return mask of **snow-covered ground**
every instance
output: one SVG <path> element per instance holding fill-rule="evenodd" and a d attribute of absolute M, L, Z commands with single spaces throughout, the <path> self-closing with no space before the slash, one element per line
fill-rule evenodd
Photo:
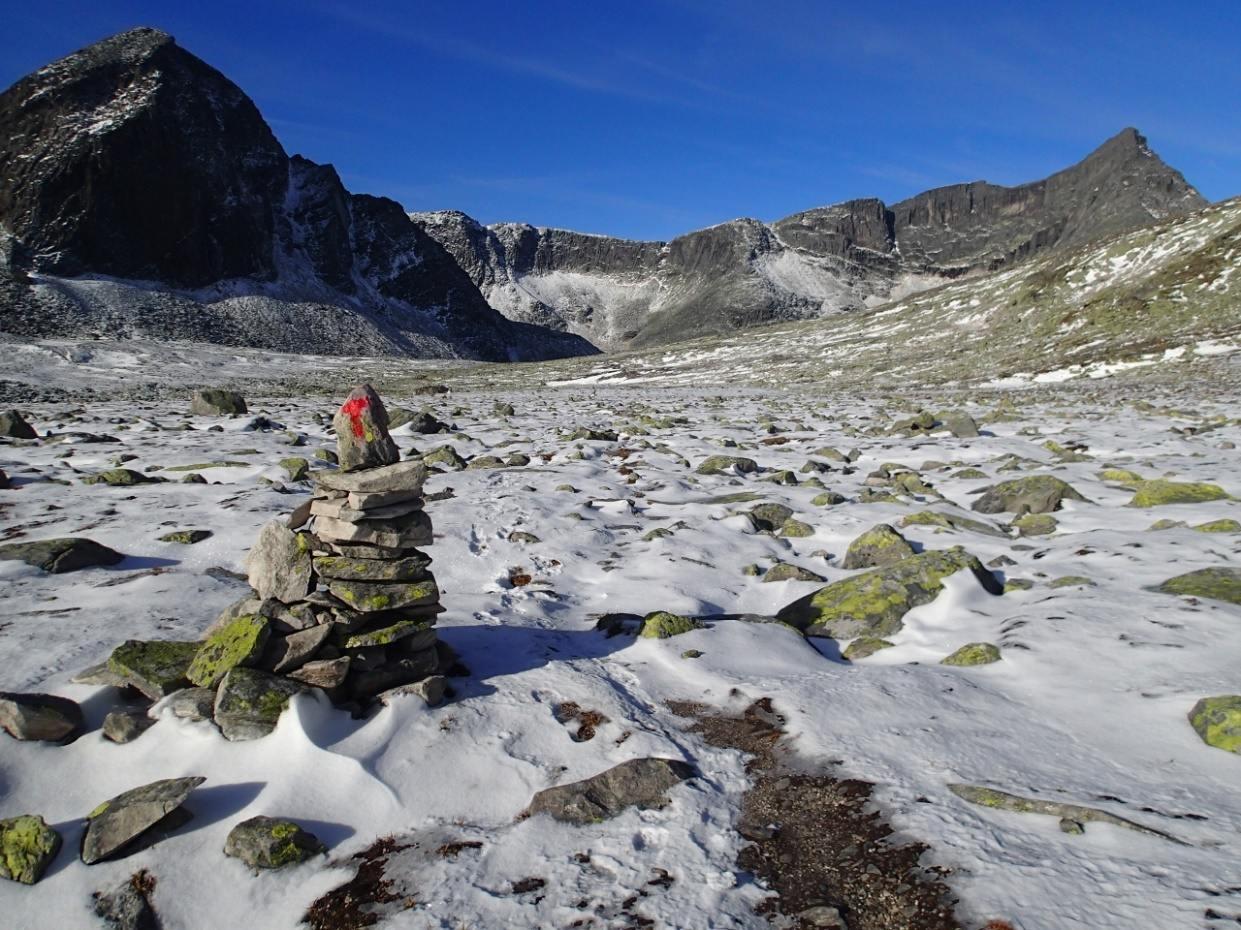
<path fill-rule="evenodd" d="M 747 777 L 740 754 L 707 746 L 665 702 L 690 699 L 730 711 L 770 696 L 803 763 L 876 784 L 875 801 L 903 839 L 929 844 L 923 863 L 946 868 L 964 926 L 1002 919 L 1021 929 L 1218 927 L 1241 915 L 1241 758 L 1203 744 L 1186 717 L 1201 696 L 1241 693 L 1241 608 L 1148 591 L 1173 574 L 1237 563 L 1241 538 L 1186 529 L 1147 530 L 1157 520 L 1241 519 L 1241 501 L 1130 509 L 1130 492 L 1097 476 L 1106 463 L 1154 477 L 1213 482 L 1241 498 L 1236 398 L 1172 397 L 1178 410 L 1137 410 L 1120 395 L 1040 388 L 976 439 L 891 437 L 872 427 L 910 415 L 899 399 L 729 389 L 578 384 L 523 393 L 460 392 L 432 399 L 430 409 L 461 432 L 436 437 L 396 432 L 403 451 L 451 443 L 461 455 L 526 453 L 530 466 L 434 474 L 426 490 L 455 495 L 427 505 L 435 525 L 434 568 L 446 609 L 440 631 L 472 672 L 449 702 L 428 710 L 411 697 L 359 722 L 311 698 L 297 698 L 270 738 L 231 744 L 211 725 L 162 717 L 136 743 L 113 745 L 98 730 L 104 714 L 125 704 L 114 690 L 69 683 L 127 638 L 192 639 L 248 587 L 206 569 L 243 570 L 243 556 L 265 522 L 290 512 L 310 491 L 288 483 L 280 459 L 334 446 L 319 418 L 335 408 L 324 398 L 250 399 L 252 409 L 307 439 L 292 449 L 283 432 L 245 430 L 250 419 L 187 417 L 184 403 L 99 402 L 72 419 L 67 405 L 32 405 L 38 431 L 108 434 L 121 441 L 0 445 L 0 464 L 17 486 L 0 494 L 0 538 L 6 541 L 84 535 L 127 554 L 121 565 L 53 576 L 17 561 L 0 561 L 0 690 L 53 692 L 83 703 L 91 729 L 69 746 L 17 742 L 0 733 L 0 818 L 39 813 L 65 835 L 65 849 L 40 885 L 0 882 L 0 924 L 7 928 L 97 928 L 89 897 L 146 867 L 158 881 L 152 897 L 166 930 L 218 927 L 294 928 L 311 902 L 354 874 L 342 861 L 386 835 L 413 836 L 429 851 L 453 840 L 481 842 L 455 858 L 428 854 L 400 859 L 409 902 L 380 925 L 395 928 L 622 926 L 621 902 L 642 891 L 636 911 L 666 928 L 769 927 L 752 909 L 768 893 L 734 863 L 743 841 L 733 829 Z M 605 636 L 593 628 L 600 613 L 769 614 L 821 585 L 809 582 L 765 583 L 742 568 L 786 560 L 838 581 L 847 544 L 866 529 L 925 509 L 968 508 L 974 491 L 1009 477 L 1048 472 L 1070 481 L 1091 503 L 1067 503 L 1054 536 L 1012 539 L 913 525 L 901 531 L 920 548 L 963 546 L 985 562 L 1007 555 L 1003 577 L 1030 579 L 1032 588 L 995 597 L 958 575 L 935 602 L 910 612 L 891 649 L 849 664 L 834 641 L 806 639 L 784 626 L 728 620 L 664 641 Z M 702 775 L 671 790 L 672 804 L 580 828 L 519 815 L 535 792 L 644 755 L 688 759 Z M 77 857 L 85 814 L 113 795 L 153 780 L 186 775 L 207 776 L 186 805 L 197 815 L 183 830 L 133 857 L 87 867 Z M 329 859 L 258 876 L 220 851 L 231 826 L 258 813 L 299 820 L 332 848 Z M 1181 838 L 1186 845 L 1097 823 L 1078 836 L 1062 833 L 1053 817 L 972 807 L 947 789 L 955 782 L 1103 809 Z M 920 469 L 928 460 L 952 465 L 921 473 L 948 501 L 858 502 L 867 474 L 888 462 Z M 861 450 L 853 470 L 818 475 L 847 503 L 816 508 L 816 488 L 764 482 L 776 469 L 799 470 L 822 446 Z M 815 535 L 791 540 L 758 533 L 739 513 L 758 503 L 718 501 L 742 491 L 790 506 Z M 124 465 L 174 480 L 129 488 L 82 484 L 123 452 L 137 457 Z M 564 700 L 607 716 L 594 739 L 576 743 L 552 712 Z M 1002 647 L 1001 662 L 968 669 L 937 664 L 958 646 L 979 640 Z M 755 475 L 696 476 L 693 466 L 717 453 L 750 456 L 764 469 Z M 1085 442 L 1091 460 L 1058 464 L 1042 442 Z M 619 430 L 619 442 L 569 442 L 562 433 L 584 426 Z M 189 547 L 158 540 L 172 529 L 210 529 L 212 538 Z M 182 484 L 172 465 L 243 462 L 199 470 L 212 484 Z M 428 397 L 385 396 L 389 406 L 422 409 Z M 1051 580 L 1086 575 L 1094 586 L 1050 587 Z M 546 880 L 538 895 L 513 891 L 527 877 Z M 247 364 L 216 353 L 222 378 Z M 1011 454 L 1031 460 L 1018 472 L 996 471 Z M 996 405 L 954 401 L 981 419 Z M 660 868 L 675 879 L 666 889 L 648 884 Z M 988 478 L 952 477 L 968 464 Z M 495 401 L 512 403 L 515 416 L 497 415 Z M 515 529 L 540 541 L 509 542 Z"/>

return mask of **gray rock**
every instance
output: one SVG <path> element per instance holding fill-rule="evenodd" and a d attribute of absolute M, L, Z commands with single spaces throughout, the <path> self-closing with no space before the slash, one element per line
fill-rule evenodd
<path fill-rule="evenodd" d="M 155 881 L 145 870 L 141 870 L 129 879 L 119 884 L 111 892 L 96 892 L 94 896 L 94 912 L 113 930 L 159 930 L 160 924 L 147 895 Z"/>
<path fill-rule="evenodd" d="M 736 457 L 719 454 L 710 456 L 701 463 L 695 470 L 697 474 L 708 475 L 731 474 L 734 470 L 738 473 L 750 473 L 758 471 L 758 465 L 754 460 L 746 457 Z"/>
<path fill-rule="evenodd" d="M 38 439 L 38 433 L 32 428 L 19 411 L 15 410 L 0 412 L 0 437 L 19 439 Z"/>
<path fill-rule="evenodd" d="M 877 524 L 852 541 L 847 550 L 842 567 L 849 570 L 893 565 L 915 554 L 911 545 L 895 528 L 888 524 Z"/>
<path fill-rule="evenodd" d="M 263 603 L 260 599 L 245 596 L 229 605 L 206 629 L 199 637 L 199 642 L 205 642 L 238 617 L 244 615 L 254 615 L 260 613 Z"/>
<path fill-rule="evenodd" d="M 62 836 L 39 815 L 25 815 L 0 821 L 0 877 L 29 885 L 36 884 L 60 851 L 62 844 Z"/>
<path fill-rule="evenodd" d="M 263 660 L 261 665 L 277 674 L 286 674 L 301 667 L 313 658 L 332 632 L 331 624 L 324 624 L 284 636 L 274 636 L 268 642 Z"/>
<path fill-rule="evenodd" d="M 979 513 L 1024 512 L 1035 514 L 1049 513 L 1060 509 L 1062 500 L 1090 502 L 1063 480 L 1050 475 L 1034 475 L 1003 482 L 985 489 L 981 497 L 971 505 L 971 509 Z"/>
<path fill-rule="evenodd" d="M 103 735 L 112 742 L 119 743 L 128 743 L 134 741 L 156 722 L 144 713 L 136 711 L 115 711 L 107 714 L 104 719 L 102 727 Z"/>
<path fill-rule="evenodd" d="M 433 540 L 431 520 L 425 512 L 418 511 L 392 520 L 367 520 L 354 523 L 323 517 L 315 518 L 315 530 L 318 535 L 335 543 L 372 545 L 392 549 L 402 549 L 430 545 Z"/>
<path fill-rule="evenodd" d="M 439 658 L 437 649 L 433 646 L 415 653 L 404 654 L 387 660 L 376 667 L 350 676 L 349 686 L 350 694 L 355 700 L 364 701 L 399 686 L 417 682 L 438 672 Z"/>
<path fill-rule="evenodd" d="M 422 461 L 410 460 L 383 467 L 379 467 L 353 472 L 329 472 L 314 474 L 313 479 L 317 487 L 329 490 L 363 494 L 401 491 L 420 492 L 428 472 Z"/>
<path fill-rule="evenodd" d="M 256 669 L 236 667 L 226 674 L 218 689 L 214 711 L 214 719 L 225 737 L 232 741 L 258 739 L 271 733 L 292 696 L 307 690 L 303 683 Z"/>
<path fill-rule="evenodd" d="M 89 539 L 80 537 L 64 538 L 14 543 L 0 545 L 0 560 L 20 560 L 51 573 L 63 573 L 91 567 L 117 565 L 124 559 L 124 555 Z"/>
<path fill-rule="evenodd" d="M 201 687 L 214 688 L 230 670 L 236 667 L 252 667 L 258 665 L 270 634 L 270 624 L 266 617 L 243 615 L 230 623 L 208 640 L 200 645 L 185 674 L 189 681 Z"/>
<path fill-rule="evenodd" d="M 345 581 L 378 582 L 412 582 L 426 579 L 431 559 L 420 552 L 414 551 L 399 559 L 357 559 L 345 557 L 316 557 L 313 564 L 316 574 L 322 578 Z"/>
<path fill-rule="evenodd" d="M 439 601 L 439 590 L 433 577 L 428 573 L 424 580 L 412 582 L 373 583 L 332 579 L 329 584 L 330 593 L 346 603 L 355 610 L 365 613 L 370 613 L 435 604 Z"/>
<path fill-rule="evenodd" d="M 764 503 L 755 506 L 748 512 L 759 529 L 775 532 L 781 528 L 793 515 L 794 511 L 789 507 L 776 503 Z"/>
<path fill-rule="evenodd" d="M 273 869 L 301 863 L 326 852 L 326 846 L 314 835 L 295 823 L 265 816 L 256 816 L 237 824 L 228 834 L 223 851 L 227 856 L 239 858 L 253 869 Z"/>
<path fill-rule="evenodd" d="M 535 795 L 528 809 L 530 815 L 545 813 L 557 820 L 578 825 L 600 822 L 614 817 L 633 806 L 645 809 L 665 807 L 668 803 L 667 790 L 680 782 L 696 776 L 692 766 L 680 760 L 653 758 L 632 759 L 585 780 L 542 790 Z"/>
<path fill-rule="evenodd" d="M 216 694 L 212 689 L 199 687 L 191 687 L 174 693 L 164 706 L 171 711 L 174 717 L 196 721 L 206 721 L 212 718 Z"/>
<path fill-rule="evenodd" d="M 198 642 L 128 640 L 114 650 L 107 662 L 107 667 L 123 684 L 134 688 L 152 700 L 157 701 L 177 690 L 188 687 L 187 670 L 201 647 Z"/>
<path fill-rule="evenodd" d="M 81 860 L 88 865 L 107 859 L 125 855 L 128 848 L 141 836 L 182 805 L 193 789 L 205 781 L 204 777 L 195 776 L 158 781 L 127 791 L 99 805 L 88 817 L 88 823 L 81 853 Z"/>
<path fill-rule="evenodd" d="M 344 683 L 350 667 L 351 659 L 348 655 L 329 660 L 316 660 L 308 662 L 296 670 L 289 672 L 286 677 L 313 687 L 328 690 L 334 689 Z"/>
<path fill-rule="evenodd" d="M 310 535 L 291 531 L 279 519 L 266 524 L 246 557 L 250 584 L 261 599 L 274 598 L 288 605 L 301 600 L 312 590 L 313 579 Z"/>
<path fill-rule="evenodd" d="M 216 416 L 225 416 L 245 414 L 248 410 L 245 400 L 240 393 L 221 389 L 206 389 L 197 391 L 192 394 L 189 413 L 193 415 Z"/>
<path fill-rule="evenodd" d="M 362 384 L 353 389 L 333 419 L 337 440 L 337 448 L 341 470 L 346 471 L 391 465 L 399 461 L 400 453 L 389 432 L 389 419 L 383 402 L 369 384 Z"/>
<path fill-rule="evenodd" d="M 434 707 L 443 701 L 447 686 L 447 679 L 440 675 L 433 675 L 419 681 L 384 691 L 378 697 L 379 701 L 386 706 L 396 699 L 407 695 L 419 698 L 429 707 Z"/>
<path fill-rule="evenodd" d="M 801 581 L 806 582 L 825 582 L 826 578 L 800 566 L 781 562 L 771 567 L 761 578 L 761 582 Z"/>
<path fill-rule="evenodd" d="M 70 683 L 94 686 L 109 686 L 119 688 L 126 688 L 128 684 L 124 677 L 116 674 L 109 669 L 107 661 L 89 668 L 71 678 Z"/>
<path fill-rule="evenodd" d="M 382 520 L 399 518 L 424 508 L 421 498 L 380 506 L 372 506 L 364 510 L 352 508 L 348 498 L 330 500 L 314 500 L 311 504 L 311 515 L 318 517 L 324 517 L 347 522 L 357 522 L 363 520 Z"/>
<path fill-rule="evenodd" d="M 972 417 L 963 414 L 951 416 L 945 420 L 943 425 L 950 430 L 955 438 L 976 438 L 980 436 L 976 422 Z"/>
<path fill-rule="evenodd" d="M 0 726 L 16 739 L 28 741 L 68 742 L 80 735 L 84 728 L 84 720 L 80 706 L 72 700 L 54 695 L 34 693 L 28 694 L 0 692 Z"/>

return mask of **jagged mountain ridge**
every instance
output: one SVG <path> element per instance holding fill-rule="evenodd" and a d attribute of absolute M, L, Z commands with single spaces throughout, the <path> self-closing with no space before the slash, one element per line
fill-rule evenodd
<path fill-rule="evenodd" d="M 111 37 L 38 70 L 0 95 L 0 134 L 8 141 L 0 154 L 0 330 L 19 335 L 139 335 L 334 354 L 370 353 L 514 360 L 593 352 L 582 338 L 513 322 L 494 311 L 454 260 L 391 200 L 348 192 L 332 167 L 286 154 L 251 100 L 221 73 L 181 48 L 166 33 L 143 27 Z"/>
<path fill-rule="evenodd" d="M 485 227 L 458 211 L 412 214 L 414 220 L 450 252 L 497 310 L 509 317 L 576 332 L 609 349 L 655 345 L 781 320 L 802 319 L 871 306 L 960 277 L 1010 266 L 1049 250 L 1069 248 L 1206 205 L 1206 201 L 1174 170 L 1159 160 L 1136 130 L 1127 128 L 1074 166 L 1043 180 L 1010 188 L 978 182 L 934 189 L 889 207 L 877 199 L 861 199 L 798 213 L 770 224 L 741 218 L 664 242 L 639 242 L 511 223 Z"/>

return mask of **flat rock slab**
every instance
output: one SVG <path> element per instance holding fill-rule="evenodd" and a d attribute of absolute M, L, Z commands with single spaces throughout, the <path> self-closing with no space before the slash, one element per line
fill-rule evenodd
<path fill-rule="evenodd" d="M 199 642 L 127 640 L 114 650 L 107 662 L 107 669 L 126 685 L 135 688 L 153 701 L 160 700 L 172 692 L 188 687 L 187 670 L 201 646 Z"/>
<path fill-rule="evenodd" d="M 989 594 L 1001 594 L 1003 589 L 992 573 L 974 556 L 959 547 L 946 550 L 933 550 L 916 555 L 890 566 L 873 569 L 831 584 L 788 605 L 777 613 L 777 618 L 813 636 L 850 639 L 860 636 L 887 637 L 902 629 L 904 614 L 914 607 L 931 602 L 941 592 L 943 579 L 959 571 L 970 571 Z"/>
<path fill-rule="evenodd" d="M 426 578 L 431 559 L 419 552 L 396 560 L 353 558 L 342 556 L 330 556 L 315 558 L 313 564 L 316 574 L 322 578 L 345 581 L 368 582 L 409 582 L 420 581 Z"/>
<path fill-rule="evenodd" d="M 294 694 L 306 692 L 307 688 L 302 683 L 256 669 L 236 667 L 226 674 L 218 689 L 214 711 L 214 719 L 225 737 L 231 741 L 238 741 L 262 738 L 273 731 L 281 714 Z"/>
<path fill-rule="evenodd" d="M 315 519 L 315 533 L 333 542 L 358 543 L 395 549 L 402 549 L 428 545 L 433 541 L 431 520 L 424 512 L 418 511 L 396 519 L 379 521 L 373 520 L 350 522 L 321 517 Z"/>
<path fill-rule="evenodd" d="M 0 437 L 19 439 L 37 439 L 38 435 L 18 410 L 12 409 L 0 413 Z"/>
<path fill-rule="evenodd" d="M 117 565 L 124 560 L 124 555 L 92 540 L 80 537 L 71 537 L 0 545 L 0 560 L 18 560 L 51 573 L 64 573 L 90 567 Z"/>
<path fill-rule="evenodd" d="M 204 777 L 195 776 L 158 781 L 127 791 L 101 804 L 90 814 L 81 854 L 82 861 L 88 865 L 125 854 L 125 850 L 144 833 L 182 805 L 193 789 L 205 781 Z"/>
<path fill-rule="evenodd" d="M 16 739 L 38 741 L 67 742 L 77 737 L 84 729 L 84 720 L 80 706 L 70 699 L 54 695 L 34 693 L 30 694 L 0 692 L 0 726 Z"/>
<path fill-rule="evenodd" d="M 34 815 L 25 815 L 0 821 L 0 877 L 30 885 L 37 883 L 60 851 L 63 837 L 40 816 Z"/>
<path fill-rule="evenodd" d="M 312 500 L 310 514 L 317 517 L 326 517 L 347 522 L 356 522 L 367 519 L 394 519 L 424 509 L 423 501 L 419 499 L 364 509 L 356 509 L 349 505 L 348 498 L 328 500 Z"/>
<path fill-rule="evenodd" d="M 270 623 L 262 616 L 244 615 L 230 622 L 203 644 L 194 644 L 200 646 L 186 672 L 187 679 L 197 686 L 211 688 L 216 686 L 232 668 L 243 666 L 252 666 L 258 664 L 270 634 Z"/>
<path fill-rule="evenodd" d="M 313 581 L 310 538 L 308 534 L 295 532 L 287 528 L 282 521 L 274 520 L 265 525 L 246 557 L 249 583 L 261 599 L 274 598 L 286 604 L 296 603 L 310 592 Z"/>
<path fill-rule="evenodd" d="M 300 863 L 326 852 L 326 846 L 313 834 L 293 822 L 265 816 L 256 816 L 236 825 L 227 836 L 224 849 L 226 855 L 240 859 L 253 869 L 276 869 Z"/>
<path fill-rule="evenodd" d="M 418 682 L 436 673 L 439 666 L 439 653 L 433 646 L 420 651 L 389 660 L 375 668 L 350 676 L 349 689 L 353 699 L 365 701 L 393 688 Z"/>
<path fill-rule="evenodd" d="M 336 580 L 331 580 L 328 587 L 331 594 L 348 604 L 352 609 L 365 613 L 370 613 L 438 603 L 439 590 L 434 578 L 429 576 L 423 581 L 404 583 L 376 583 Z"/>
<path fill-rule="evenodd" d="M 337 472 L 317 474 L 312 478 L 318 487 L 330 490 L 367 494 L 399 491 L 420 492 L 427 476 L 426 466 L 420 461 L 408 460 L 386 466 L 351 472 Z"/>
<path fill-rule="evenodd" d="M 615 817 L 629 807 L 660 808 L 668 804 L 667 790 L 680 782 L 696 776 L 693 767 L 683 761 L 657 758 L 643 758 L 627 761 L 593 777 L 574 783 L 545 789 L 535 794 L 528 809 L 530 815 L 546 813 L 557 820 L 578 825 L 600 822 Z"/>
<path fill-rule="evenodd" d="M 347 649 L 355 649 L 387 645 L 402 641 L 421 633 L 431 633 L 433 643 L 435 632 L 432 626 L 434 618 L 422 618 L 403 619 L 357 632 L 345 637 L 341 645 Z"/>

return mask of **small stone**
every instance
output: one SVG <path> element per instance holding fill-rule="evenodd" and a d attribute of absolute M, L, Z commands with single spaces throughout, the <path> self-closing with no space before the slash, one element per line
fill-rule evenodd
<path fill-rule="evenodd" d="M 114 468 L 83 479 L 83 483 L 88 485 L 103 484 L 115 487 L 128 487 L 145 484 L 163 483 L 167 480 L 161 477 L 149 476 L 133 470 L 124 468 Z"/>
<path fill-rule="evenodd" d="M 333 631 L 330 624 L 322 624 L 284 636 L 274 636 L 270 638 L 265 649 L 262 666 L 277 674 L 286 674 L 299 668 L 312 659 Z"/>
<path fill-rule="evenodd" d="M 427 707 L 434 707 L 442 702 L 447 688 L 447 679 L 440 675 L 431 675 L 419 681 L 387 690 L 379 695 L 378 699 L 383 705 L 387 706 L 395 699 L 403 696 L 410 695 L 421 699 Z"/>
<path fill-rule="evenodd" d="M 350 522 L 319 516 L 315 520 L 315 530 L 319 536 L 333 542 L 370 545 L 396 549 L 412 548 L 429 545 L 434 541 L 431 520 L 425 512 L 417 511 L 395 519 L 387 520 L 365 520 L 357 522 Z"/>
<path fill-rule="evenodd" d="M 80 706 L 72 700 L 55 695 L 32 693 L 26 694 L 0 691 L 0 726 L 16 739 L 27 741 L 68 742 L 80 735 L 84 728 L 84 719 Z"/>
<path fill-rule="evenodd" d="M 999 648 L 989 643 L 970 643 L 960 648 L 942 660 L 939 664 L 951 666 L 972 666 L 990 664 L 999 661 L 1002 657 Z"/>
<path fill-rule="evenodd" d="M 216 694 L 212 689 L 199 687 L 191 687 L 177 692 L 172 695 L 164 706 L 177 718 L 195 721 L 206 721 L 212 718 Z"/>
<path fill-rule="evenodd" d="M 730 474 L 743 474 L 756 472 L 758 468 L 757 462 L 750 458 L 721 455 L 712 455 L 705 460 L 695 470 L 696 474 L 707 475 Z"/>
<path fill-rule="evenodd" d="M 379 507 L 371 507 L 364 510 L 354 509 L 349 503 L 349 498 L 332 500 L 314 500 L 311 504 L 311 515 L 318 517 L 324 517 L 347 522 L 358 522 L 364 520 L 389 520 L 398 518 L 423 509 L 422 499 L 415 499 Z"/>
<path fill-rule="evenodd" d="M 271 733 L 292 696 L 307 690 L 302 683 L 252 668 L 235 667 L 225 675 L 219 687 L 213 715 L 224 736 L 231 741 L 258 739 Z"/>
<path fill-rule="evenodd" d="M 796 565 L 781 562 L 775 565 L 762 576 L 762 582 L 771 582 L 794 581 L 824 583 L 826 579 L 814 572 Z"/>
<path fill-rule="evenodd" d="M 239 858 L 253 869 L 275 869 L 301 863 L 326 852 L 326 847 L 317 837 L 294 822 L 263 816 L 256 816 L 236 825 L 228 834 L 224 847 L 224 855 Z"/>
<path fill-rule="evenodd" d="M 828 490 L 818 494 L 812 501 L 812 505 L 820 507 L 837 505 L 845 502 L 847 497 L 837 492 Z"/>
<path fill-rule="evenodd" d="M 102 726 L 103 735 L 112 742 L 119 743 L 129 743 L 136 739 L 156 722 L 144 713 L 135 711 L 117 711 L 106 714 Z"/>
<path fill-rule="evenodd" d="M 335 659 L 310 661 L 297 670 L 288 673 L 286 677 L 316 688 L 330 690 L 343 684 L 349 671 L 351 660 L 347 655 Z"/>
<path fill-rule="evenodd" d="M 683 780 L 696 777 L 691 765 L 679 760 L 652 758 L 640 758 L 627 761 L 585 780 L 542 790 L 534 796 L 528 809 L 530 816 L 545 812 L 555 820 L 578 825 L 597 823 L 614 817 L 634 805 L 640 809 L 661 808 L 669 803 L 666 791 Z"/>
<path fill-rule="evenodd" d="M 516 543 L 539 543 L 541 540 L 536 535 L 522 531 L 511 531 L 507 538 L 509 542 Z"/>
<path fill-rule="evenodd" d="M 125 792 L 99 805 L 90 815 L 81 853 L 81 860 L 89 865 L 106 859 L 125 855 L 126 850 L 144 833 L 182 805 L 193 789 L 205 781 L 205 777 L 190 777 L 162 780 Z"/>
<path fill-rule="evenodd" d="M 366 493 L 404 491 L 416 492 L 421 490 L 428 470 L 421 461 L 409 460 L 390 465 L 351 472 L 321 472 L 314 475 L 314 482 L 317 488 L 350 493 Z"/>
<path fill-rule="evenodd" d="M 147 896 L 154 886 L 155 880 L 145 869 L 140 871 L 121 883 L 110 892 L 95 892 L 94 897 L 94 910 L 97 916 L 101 917 L 111 930 L 159 930 L 160 924 Z"/>
<path fill-rule="evenodd" d="M 836 907 L 820 905 L 808 908 L 797 914 L 799 918 L 814 927 L 826 930 L 848 930 L 848 925 L 844 917 Z"/>
<path fill-rule="evenodd" d="M 1088 577 L 1073 575 L 1057 577 L 1048 583 L 1048 588 L 1083 587 L 1093 587 L 1096 583 Z"/>
<path fill-rule="evenodd" d="M 197 529 L 171 532 L 160 537 L 160 541 L 187 545 L 197 543 L 212 537 L 212 532 L 207 530 Z"/>
<path fill-rule="evenodd" d="M 971 505 L 971 509 L 980 513 L 990 514 L 1004 512 L 1042 514 L 1060 510 L 1063 499 L 1089 503 L 1087 499 L 1061 479 L 1048 475 L 1034 475 L 1028 477 L 1010 480 L 985 489 L 982 495 Z"/>
<path fill-rule="evenodd" d="M 309 477 L 309 463 L 307 459 L 302 457 L 291 457 L 280 460 L 279 465 L 287 471 L 289 482 L 298 482 L 307 480 Z"/>
<path fill-rule="evenodd" d="M 707 625 L 695 618 L 680 616 L 664 611 L 657 611 L 644 615 L 638 635 L 644 638 L 654 638 L 665 639 L 697 629 L 705 629 Z"/>
<path fill-rule="evenodd" d="M 377 612 L 438 603 L 439 591 L 433 577 L 428 573 L 424 581 L 405 583 L 371 583 L 332 579 L 329 583 L 329 591 L 353 609 L 365 613 Z"/>
<path fill-rule="evenodd" d="M 1134 496 L 1127 506 L 1143 508 L 1183 503 L 1202 503 L 1220 500 L 1233 500 L 1232 496 L 1216 485 L 1206 483 L 1176 482 L 1161 479 L 1142 482 L 1134 487 Z"/>
<path fill-rule="evenodd" d="M 156 701 L 175 691 L 188 686 L 187 672 L 200 647 L 198 642 L 128 640 L 116 648 L 108 659 L 108 669 L 128 686 L 135 688 L 151 700 Z"/>
<path fill-rule="evenodd" d="M 893 642 L 877 637 L 863 636 L 853 640 L 843 652 L 843 657 L 851 661 L 868 657 L 883 649 L 894 647 Z"/>
<path fill-rule="evenodd" d="M 62 845 L 62 836 L 39 815 L 24 815 L 0 821 L 0 877 L 30 885 L 36 884 L 59 853 Z"/>

